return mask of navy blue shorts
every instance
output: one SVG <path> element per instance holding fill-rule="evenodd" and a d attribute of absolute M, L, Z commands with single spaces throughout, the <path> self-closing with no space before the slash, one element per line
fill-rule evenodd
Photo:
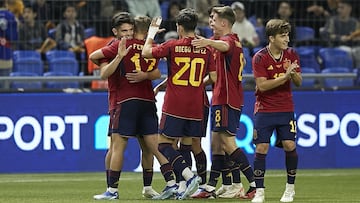
<path fill-rule="evenodd" d="M 278 112 L 276 113 L 256 113 L 254 117 L 254 125 L 253 142 L 254 144 L 261 143 L 270 143 L 270 138 L 275 130 L 277 136 L 277 140 L 291 140 L 295 141 L 296 137 L 296 123 L 293 112 Z"/>
<path fill-rule="evenodd" d="M 226 132 L 230 134 L 231 135 L 235 136 L 239 127 L 240 122 L 241 110 L 238 110 L 231 108 L 227 105 L 216 105 L 211 107 L 211 121 L 212 131 L 215 132 Z"/>
<path fill-rule="evenodd" d="M 111 129 L 111 133 L 118 133 L 123 136 L 138 136 L 149 135 L 158 133 L 158 122 L 157 111 L 156 106 L 154 102 L 139 100 L 129 100 L 122 103 L 118 104 L 115 110 L 110 116 Z"/>
<path fill-rule="evenodd" d="M 192 120 L 188 119 L 184 119 L 165 114 L 163 112 L 160 122 L 160 126 L 159 133 L 164 135 L 168 137 L 176 138 L 187 137 L 202 137 L 203 135 L 203 121 Z"/>

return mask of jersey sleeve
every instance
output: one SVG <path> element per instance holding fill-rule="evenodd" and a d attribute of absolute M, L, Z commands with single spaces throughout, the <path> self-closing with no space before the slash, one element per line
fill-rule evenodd
<path fill-rule="evenodd" d="M 216 67 L 215 60 L 213 56 L 214 52 L 213 54 L 213 51 L 210 49 L 207 50 L 211 53 L 209 57 L 208 62 L 209 63 L 207 72 L 210 73 L 208 72 L 212 72 L 216 71 Z"/>
<path fill-rule="evenodd" d="M 152 51 L 152 56 L 155 58 L 160 58 L 168 56 L 170 52 L 170 48 L 172 44 L 173 39 L 163 43 L 157 46 L 153 46 Z"/>
<path fill-rule="evenodd" d="M 117 54 L 118 50 L 118 46 L 120 41 L 118 41 L 118 40 L 114 42 L 109 45 L 102 48 L 101 50 L 104 55 L 106 59 L 110 59 L 115 58 L 115 57 Z"/>
<path fill-rule="evenodd" d="M 258 53 L 253 57 L 252 62 L 252 64 L 253 74 L 255 78 L 263 77 L 267 77 L 267 73 L 263 63 L 262 56 L 262 55 Z"/>

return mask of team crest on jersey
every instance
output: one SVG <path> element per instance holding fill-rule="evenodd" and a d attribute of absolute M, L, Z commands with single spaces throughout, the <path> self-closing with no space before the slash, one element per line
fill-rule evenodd
<path fill-rule="evenodd" d="M 255 128 L 253 131 L 253 140 L 256 140 L 258 138 L 257 131 Z"/>
<path fill-rule="evenodd" d="M 242 44 L 238 41 L 235 41 L 235 46 L 238 47 L 242 48 Z"/>
<path fill-rule="evenodd" d="M 273 66 L 271 65 L 266 69 L 269 70 L 273 70 Z"/>

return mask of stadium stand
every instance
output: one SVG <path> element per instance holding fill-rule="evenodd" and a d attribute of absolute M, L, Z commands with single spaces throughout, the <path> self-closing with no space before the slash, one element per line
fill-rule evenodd
<path fill-rule="evenodd" d="M 324 87 L 329 88 L 338 89 L 336 88 L 351 87 L 354 85 L 354 79 L 350 78 L 324 78 L 323 83 L 324 81 Z M 350 73 L 352 72 L 348 69 L 343 67 L 333 67 L 322 70 L 321 74 L 322 73 Z"/>
<path fill-rule="evenodd" d="M 296 47 L 296 50 L 300 58 L 301 66 L 314 69 L 316 73 L 320 73 L 320 65 L 317 59 L 317 57 L 315 51 L 313 47 L 303 46 L 299 47 Z"/>
<path fill-rule="evenodd" d="M 41 89 L 42 87 L 42 83 L 38 81 L 13 81 L 10 83 L 10 87 L 13 89 Z M 11 75 L 9 76 L 16 77 L 20 77 L 20 76 L 24 77 L 28 77 L 39 76 L 38 74 L 31 72 L 13 72 L 9 74 Z"/>
<path fill-rule="evenodd" d="M 323 69 L 328 69 L 341 67 L 349 69 L 349 71 L 352 71 L 354 67 L 352 56 L 345 51 L 341 49 L 337 48 L 321 48 L 319 51 L 319 55 L 322 61 L 323 67 Z"/>
<path fill-rule="evenodd" d="M 352 71 L 360 68 L 359 57 L 353 57 L 357 54 L 350 55 L 338 50 L 330 45 L 321 38 L 319 28 L 324 27 L 327 19 L 331 16 L 316 15 L 308 12 L 307 8 L 312 7 L 315 1 L 309 0 L 302 1 L 301 0 L 291 1 L 294 12 L 293 20 L 296 26 L 296 39 L 293 44 L 299 54 L 303 68 L 312 68 L 316 70 L 315 81 L 318 81 L 321 76 L 323 69 L 342 67 L 348 68 L 351 73 L 356 73 Z M 89 65 L 93 63 L 87 60 L 88 53 L 83 53 L 80 57 L 76 57 L 77 64 L 73 59 L 62 60 L 62 65 L 59 65 L 60 60 L 55 60 L 56 66 L 53 59 L 49 59 L 48 52 L 40 58 L 37 56 L 27 60 L 20 59 L 16 61 L 15 58 L 19 58 L 15 50 L 13 72 L 36 72 L 36 74 L 42 76 L 45 71 L 70 71 L 72 74 L 80 77 L 80 72 L 84 75 L 94 75 L 93 69 L 98 67 Z M 244 74 L 251 74 L 251 58 L 255 52 L 267 45 L 264 26 L 267 21 L 275 15 L 278 1 L 272 0 L 259 0 L 257 1 L 242 1 L 246 8 L 246 16 L 250 16 L 249 19 L 254 25 L 261 41 L 260 46 L 250 49 L 250 56 L 245 52 L 247 63 Z M 84 43 L 86 46 L 86 40 L 96 37 L 105 37 L 112 36 L 111 29 L 108 24 L 111 24 L 111 17 L 105 18 L 96 13 L 92 12 L 95 9 L 89 5 L 100 5 L 97 0 L 91 0 L 89 1 L 84 1 L 87 6 L 82 6 L 79 10 L 78 21 L 84 25 L 85 39 Z M 56 27 L 63 17 L 62 13 L 63 1 L 47 1 L 47 7 L 49 14 L 44 18 L 39 16 L 38 20 L 42 21 L 46 27 L 48 36 L 55 39 Z M 93 89 L 107 89 L 106 81 L 94 80 L 86 84 Z M 163 19 L 167 19 L 168 10 L 171 0 L 159 0 Z M 360 15 L 360 1 L 350 0 L 353 9 L 352 16 L 359 20 Z M 212 36 L 212 30 L 207 26 L 199 25 L 198 30 L 206 37 Z M 221 0 L 218 2 L 229 6 L 235 1 L 231 0 Z M 326 1 L 324 1 L 318 5 L 323 7 L 324 9 L 328 9 Z M 115 2 L 113 12 L 118 12 L 120 8 Z M 330 15 L 336 15 L 337 9 L 329 11 Z M 161 69 L 164 78 L 167 72 Z M 121 7 L 122 11 L 128 11 L 125 7 Z M 187 1 L 179 1 L 184 5 Z M 353 85 L 360 86 L 358 82 Z M 61 56 L 55 55 L 57 59 Z M 211 5 L 204 5 L 205 8 Z M 330 53 L 327 49 L 332 50 Z M 106 35 L 102 35 L 100 31 Z"/>
<path fill-rule="evenodd" d="M 48 71 L 53 72 L 67 72 L 72 74 L 73 75 L 78 75 L 79 73 L 79 65 L 77 60 L 76 60 L 74 52 L 62 50 L 51 50 L 46 53 L 46 57 L 48 64 Z"/>
<path fill-rule="evenodd" d="M 47 81 L 49 82 L 45 82 L 44 87 L 45 85 L 45 88 L 55 89 L 72 88 L 79 88 L 79 82 L 61 82 Z M 46 77 L 55 76 L 64 76 L 73 77 L 74 75 L 68 72 L 63 72 L 57 71 L 55 72 L 48 72 L 44 73 L 45 78 Z"/>
<path fill-rule="evenodd" d="M 37 52 L 32 50 L 17 50 L 13 52 L 13 64 L 14 62 L 13 72 L 25 72 L 34 73 L 37 75 L 42 75 L 44 71 L 43 62 L 40 53 Z"/>

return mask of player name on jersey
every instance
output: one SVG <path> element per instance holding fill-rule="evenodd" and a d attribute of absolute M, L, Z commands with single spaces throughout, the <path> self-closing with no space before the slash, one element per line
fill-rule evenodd
<path fill-rule="evenodd" d="M 206 54 L 206 50 L 207 52 L 206 48 L 197 48 L 190 46 L 175 46 L 175 52 L 180 53 L 195 53 Z"/>

